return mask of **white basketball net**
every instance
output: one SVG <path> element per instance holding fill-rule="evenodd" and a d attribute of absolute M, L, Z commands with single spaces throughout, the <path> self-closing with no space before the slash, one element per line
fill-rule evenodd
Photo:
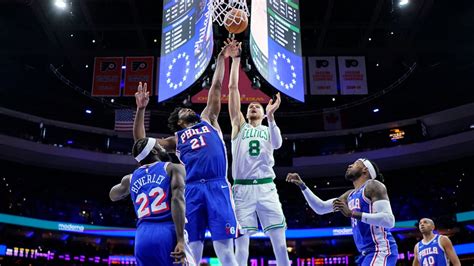
<path fill-rule="evenodd" d="M 211 0 L 209 9 L 210 9 L 212 15 L 213 21 L 218 23 L 221 26 L 226 25 L 224 26 L 229 26 L 233 24 L 240 24 L 241 20 L 246 20 L 246 15 L 247 17 L 250 15 L 247 6 L 246 0 Z M 229 13 L 233 8 L 242 10 L 245 12 L 243 13 L 238 12 L 245 15 L 236 15 Z"/>

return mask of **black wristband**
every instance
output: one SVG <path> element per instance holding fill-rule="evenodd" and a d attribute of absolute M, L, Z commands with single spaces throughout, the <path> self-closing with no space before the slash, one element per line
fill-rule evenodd
<path fill-rule="evenodd" d="M 303 183 L 299 185 L 298 185 L 301 190 L 303 191 L 307 188 L 305 184 Z"/>

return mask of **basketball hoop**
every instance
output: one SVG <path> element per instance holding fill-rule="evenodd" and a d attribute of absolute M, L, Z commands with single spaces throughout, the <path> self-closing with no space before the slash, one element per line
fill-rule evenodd
<path fill-rule="evenodd" d="M 209 8 L 212 15 L 213 22 L 217 22 L 221 26 L 229 26 L 233 24 L 240 24 L 243 20 L 247 20 L 250 14 L 249 13 L 247 5 L 246 0 L 211 0 Z M 230 13 L 233 9 L 238 9 L 244 12 L 237 12 Z"/>

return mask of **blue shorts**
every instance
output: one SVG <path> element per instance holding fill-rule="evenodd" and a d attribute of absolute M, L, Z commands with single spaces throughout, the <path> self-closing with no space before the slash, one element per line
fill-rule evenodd
<path fill-rule="evenodd" d="M 361 255 L 356 261 L 357 264 L 363 266 L 395 266 L 398 258 L 398 249 L 396 245 L 391 245 L 389 250 L 387 251 L 373 251 L 369 252 L 366 254 Z"/>
<path fill-rule="evenodd" d="M 173 258 L 170 257 L 171 253 L 174 249 L 177 243 L 175 229 L 175 225 L 171 222 L 149 222 L 143 221 L 137 227 L 135 239 L 135 255 L 138 266 L 156 265 L 171 266 L 173 265 Z"/>
<path fill-rule="evenodd" d="M 230 184 L 224 179 L 217 179 L 213 180 L 199 181 L 186 184 L 185 194 L 186 204 L 186 215 L 187 221 L 186 228 L 189 238 L 189 242 L 198 241 L 204 241 L 206 229 L 211 232 L 212 240 L 218 240 L 235 238 L 237 233 L 237 223 L 233 206 Z"/>

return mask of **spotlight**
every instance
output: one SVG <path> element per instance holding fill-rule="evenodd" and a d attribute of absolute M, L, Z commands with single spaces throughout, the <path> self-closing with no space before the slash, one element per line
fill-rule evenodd
<path fill-rule="evenodd" d="M 395 35 L 394 34 L 393 30 L 392 32 L 390 32 L 391 35 Z"/>
<path fill-rule="evenodd" d="M 94 39 L 93 38 L 92 43 L 95 43 L 97 41 Z"/>
<path fill-rule="evenodd" d="M 85 66 L 85 68 L 88 68 L 89 67 L 87 63 Z"/>
<path fill-rule="evenodd" d="M 74 34 L 70 34 L 70 37 L 74 37 Z"/>
<path fill-rule="evenodd" d="M 252 88 L 256 89 L 260 89 L 261 87 L 260 79 L 256 76 L 254 78 L 253 76 L 251 87 L 252 85 Z"/>
<path fill-rule="evenodd" d="M 205 89 L 209 89 L 211 85 L 209 77 L 205 77 L 203 80 L 202 84 L 202 88 Z"/>
<path fill-rule="evenodd" d="M 63 10 L 66 9 L 67 5 L 65 1 L 63 0 L 56 0 L 54 3 L 54 5 L 58 8 Z"/>
<path fill-rule="evenodd" d="M 332 98 L 332 101 L 335 102 L 337 100 L 334 98 Z"/>
<path fill-rule="evenodd" d="M 399 5 L 400 6 L 404 6 L 408 4 L 409 4 L 409 0 L 400 0 Z"/>
<path fill-rule="evenodd" d="M 113 103 L 114 103 L 114 99 L 111 99 L 110 102 Z"/>
<path fill-rule="evenodd" d="M 369 41 L 371 41 L 373 39 L 369 37 L 368 40 Z"/>
<path fill-rule="evenodd" d="M 88 109 L 85 110 L 86 114 L 92 114 L 92 110 Z"/>
<path fill-rule="evenodd" d="M 470 129 L 474 129 L 474 124 L 471 124 L 470 127 Z M 463 175 L 464 175 L 464 174 L 463 173 Z"/>
<path fill-rule="evenodd" d="M 376 67 L 379 67 L 379 63 L 376 63 Z"/>
<path fill-rule="evenodd" d="M 152 40 L 155 42 L 153 43 L 157 43 L 157 39 Z"/>
<path fill-rule="evenodd" d="M 123 64 L 122 69 L 126 69 L 126 66 L 124 65 Z"/>
<path fill-rule="evenodd" d="M 379 112 L 379 110 L 380 109 L 376 108 L 374 109 L 373 110 L 374 114 L 375 113 Z"/>

